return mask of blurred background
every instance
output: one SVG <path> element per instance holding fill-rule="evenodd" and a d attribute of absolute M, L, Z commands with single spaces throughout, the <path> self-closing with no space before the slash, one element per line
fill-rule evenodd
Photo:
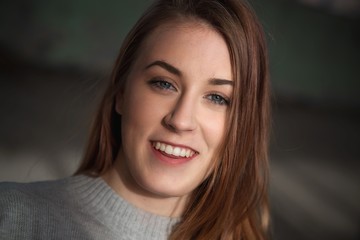
<path fill-rule="evenodd" d="M 270 56 L 273 96 L 273 126 L 271 149 L 271 185 L 270 191 L 273 216 L 273 239 L 329 239 L 360 240 L 360 84 L 360 0 L 252 0 L 251 3 L 257 12 L 267 33 Z M 85 0 L 0 0 L 0 181 L 17 181 L 24 182 L 59 178 L 71 175 L 79 163 L 92 117 L 124 36 L 150 2 L 149 0 L 124 1 L 110 0 L 105 1 Z"/>

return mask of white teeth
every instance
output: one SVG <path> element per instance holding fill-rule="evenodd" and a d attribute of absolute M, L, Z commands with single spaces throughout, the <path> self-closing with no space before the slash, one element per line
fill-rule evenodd
<path fill-rule="evenodd" d="M 192 157 L 195 153 L 195 152 L 189 149 L 178 147 L 174 147 L 170 145 L 159 142 L 153 142 L 152 146 L 156 149 L 166 153 L 170 155 L 185 157 L 190 158 L 188 157 Z"/>
<path fill-rule="evenodd" d="M 170 154 L 172 154 L 173 150 L 173 147 L 169 145 L 167 145 L 165 149 L 165 153 Z"/>
<path fill-rule="evenodd" d="M 176 156 L 179 156 L 181 151 L 182 150 L 178 147 L 176 147 L 173 149 L 173 153 L 172 154 Z"/>
<path fill-rule="evenodd" d="M 186 149 L 181 149 L 180 157 L 181 155 L 181 157 L 185 157 L 186 155 Z"/>
<path fill-rule="evenodd" d="M 163 151 L 165 151 L 166 145 L 165 144 L 161 144 L 160 146 L 160 150 Z"/>

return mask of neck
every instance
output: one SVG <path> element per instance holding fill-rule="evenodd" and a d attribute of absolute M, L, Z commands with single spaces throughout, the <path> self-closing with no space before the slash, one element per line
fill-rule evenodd
<path fill-rule="evenodd" d="M 117 160 L 112 168 L 102 176 L 105 182 L 118 194 L 127 201 L 133 205 L 147 212 L 162 216 L 171 217 L 180 217 L 184 210 L 187 199 L 187 196 L 181 197 L 174 197 L 160 196 L 151 193 L 147 191 L 135 186 L 136 184 L 132 182 L 128 172 L 121 171 Z"/>

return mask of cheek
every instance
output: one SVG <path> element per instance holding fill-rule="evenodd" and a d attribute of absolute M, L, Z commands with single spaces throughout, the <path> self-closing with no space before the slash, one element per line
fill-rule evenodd
<path fill-rule="evenodd" d="M 212 115 L 205 118 L 204 117 L 203 124 L 204 128 L 203 129 L 203 133 L 206 141 L 209 148 L 212 152 L 216 150 L 219 146 L 223 138 L 225 131 L 225 118 L 223 114 L 212 114 Z"/>
<path fill-rule="evenodd" d="M 124 96 L 124 100 L 123 105 L 124 106 L 123 117 L 126 119 L 131 119 L 131 121 L 135 123 L 137 121 L 142 120 L 142 117 L 148 115 L 150 110 L 147 105 L 146 103 L 148 103 L 146 95 L 143 92 L 140 87 L 134 86 L 129 89 L 126 92 Z"/>
<path fill-rule="evenodd" d="M 213 171 L 215 167 L 219 162 L 216 155 L 224 136 L 225 132 L 225 117 L 221 116 L 216 117 L 212 116 L 212 118 L 208 118 L 204 127 L 203 135 L 208 148 L 208 156 L 206 160 L 206 172 L 205 176 L 203 180 L 207 178 Z"/>
<path fill-rule="evenodd" d="M 161 125 L 161 119 L 165 114 L 164 112 L 166 108 L 160 103 L 163 101 L 159 101 L 150 94 L 143 91 L 129 91 L 129 93 L 125 95 L 124 101 L 122 117 L 123 133 L 131 132 L 134 136 L 138 134 L 143 135 L 148 132 L 156 126 Z"/>

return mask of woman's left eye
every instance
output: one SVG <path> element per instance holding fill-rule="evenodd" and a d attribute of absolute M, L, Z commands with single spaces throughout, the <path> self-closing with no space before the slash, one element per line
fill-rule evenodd
<path fill-rule="evenodd" d="M 218 94 L 210 94 L 204 97 L 206 98 L 215 104 L 222 105 L 229 105 L 229 100 L 222 96 Z"/>

